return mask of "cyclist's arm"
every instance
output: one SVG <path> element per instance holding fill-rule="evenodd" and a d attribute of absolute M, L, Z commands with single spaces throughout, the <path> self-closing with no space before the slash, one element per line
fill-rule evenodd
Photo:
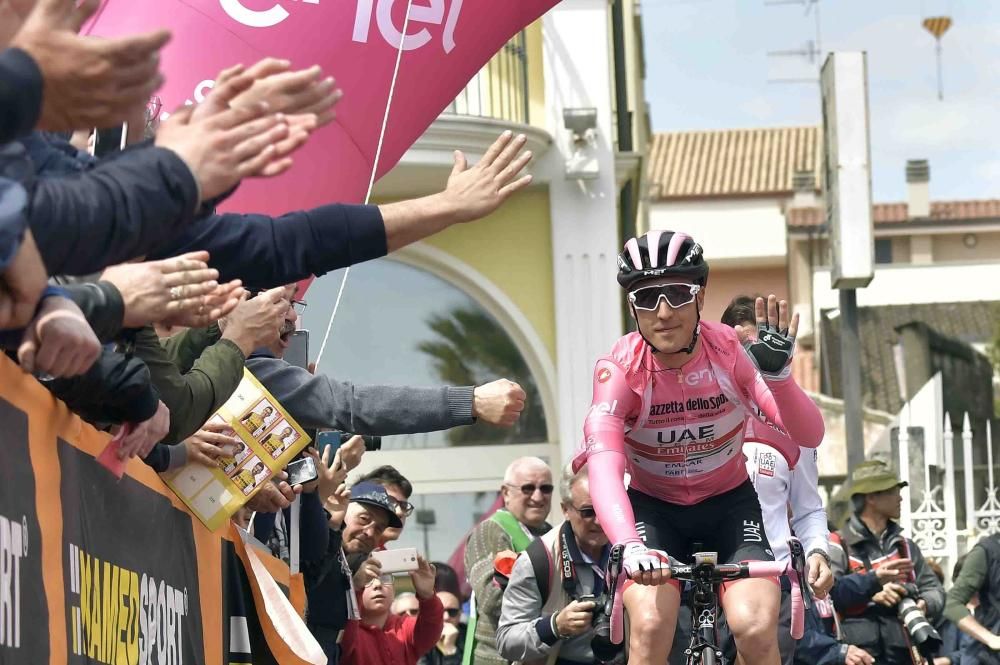
<path fill-rule="evenodd" d="M 596 364 L 593 387 L 593 400 L 584 425 L 585 453 L 589 468 L 589 479 L 592 496 L 601 498 L 594 502 L 594 508 L 607 536 L 612 543 L 642 542 L 635 528 L 635 519 L 624 484 L 626 461 L 624 434 L 625 430 L 625 417 L 637 408 L 638 399 L 628 385 L 624 369 L 611 359 L 602 359 Z"/>
<path fill-rule="evenodd" d="M 823 439 L 825 431 L 822 415 L 815 403 L 796 383 L 793 378 L 765 380 L 746 354 L 742 354 L 737 357 L 736 372 L 739 385 L 749 388 L 750 394 L 768 421 L 776 424 L 787 434 L 789 439 L 799 446 L 813 448 L 819 446 Z M 797 459 L 799 450 L 789 451 L 781 450 L 790 459 Z"/>
<path fill-rule="evenodd" d="M 817 549 L 828 553 L 828 539 L 829 535 L 827 515 L 818 491 L 818 471 L 815 450 L 802 451 L 798 463 L 790 476 L 790 501 L 792 509 L 791 526 L 802 542 L 807 553 Z"/>

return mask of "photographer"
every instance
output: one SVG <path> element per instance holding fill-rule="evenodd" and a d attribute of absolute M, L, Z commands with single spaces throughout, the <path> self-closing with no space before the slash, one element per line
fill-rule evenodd
<path fill-rule="evenodd" d="M 833 598 L 842 617 L 841 628 L 845 643 L 862 648 L 881 665 L 909 665 L 930 654 L 941 642 L 931 623 L 939 616 L 944 606 L 944 590 L 915 543 L 901 535 L 901 528 L 895 520 L 899 518 L 901 503 L 900 488 L 906 485 L 884 462 L 872 460 L 861 463 L 851 475 L 851 497 L 854 513 L 841 531 L 831 535 L 833 571 L 838 578 L 849 573 L 874 571 L 879 583 L 867 604 L 844 607 L 834 593 Z"/>
<path fill-rule="evenodd" d="M 504 592 L 497 634 L 497 650 L 503 658 L 524 662 L 593 663 L 606 661 L 596 658 L 592 643 L 595 636 L 595 609 L 601 606 L 600 598 L 605 589 L 603 576 L 610 548 L 608 540 L 596 517 L 590 496 L 587 471 L 586 466 L 575 476 L 569 468 L 564 471 L 560 484 L 564 522 L 533 542 L 517 559 Z"/>

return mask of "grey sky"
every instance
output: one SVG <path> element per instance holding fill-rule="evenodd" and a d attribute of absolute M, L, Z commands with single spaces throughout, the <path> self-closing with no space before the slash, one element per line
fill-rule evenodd
<path fill-rule="evenodd" d="M 819 0 L 822 50 L 866 50 L 868 54 L 874 201 L 878 203 L 905 199 L 904 165 L 907 158 L 930 159 L 932 199 L 1000 198 L 1000 105 L 995 101 L 1000 84 L 1000 2 L 988 0 Z M 820 124 L 819 85 L 767 83 L 768 77 L 800 77 L 811 73 L 805 59 L 767 57 L 768 51 L 801 49 L 815 35 L 814 13 L 805 14 L 805 4 L 766 5 L 764 0 L 642 0 L 647 66 L 646 90 L 655 131 Z M 945 101 L 937 100 L 934 39 L 921 25 L 924 16 L 951 14 L 954 23 L 943 39 Z"/>

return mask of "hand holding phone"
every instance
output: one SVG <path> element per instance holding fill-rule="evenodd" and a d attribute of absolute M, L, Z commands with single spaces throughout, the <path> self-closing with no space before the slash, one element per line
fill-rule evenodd
<path fill-rule="evenodd" d="M 372 557 L 377 559 L 381 564 L 382 573 L 392 573 L 411 572 L 419 569 L 418 554 L 416 548 L 401 548 L 397 549 L 377 551 L 372 553 Z"/>
<path fill-rule="evenodd" d="M 288 484 L 293 486 L 302 485 L 317 479 L 318 475 L 314 460 L 310 457 L 306 457 L 292 462 L 285 468 L 288 476 Z"/>

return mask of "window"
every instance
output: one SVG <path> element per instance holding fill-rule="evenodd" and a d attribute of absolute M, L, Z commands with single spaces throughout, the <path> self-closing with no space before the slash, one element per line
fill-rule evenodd
<path fill-rule="evenodd" d="M 350 273 L 325 353 L 317 372 L 355 383 L 424 386 L 449 385 L 480 385 L 497 378 L 507 378 L 522 385 L 528 397 L 525 410 L 515 428 L 506 429 L 480 424 L 435 433 L 384 437 L 383 450 L 498 444 L 539 443 L 547 440 L 546 420 L 537 384 L 523 356 L 501 325 L 479 304 L 458 287 L 423 270 L 387 258 L 355 266 Z M 309 291 L 302 324 L 310 331 L 309 358 L 315 360 L 345 271 L 337 271 L 315 281 Z"/>
<path fill-rule="evenodd" d="M 892 238 L 876 238 L 874 242 L 875 258 L 875 264 L 891 264 L 893 261 L 892 242 Z"/>

